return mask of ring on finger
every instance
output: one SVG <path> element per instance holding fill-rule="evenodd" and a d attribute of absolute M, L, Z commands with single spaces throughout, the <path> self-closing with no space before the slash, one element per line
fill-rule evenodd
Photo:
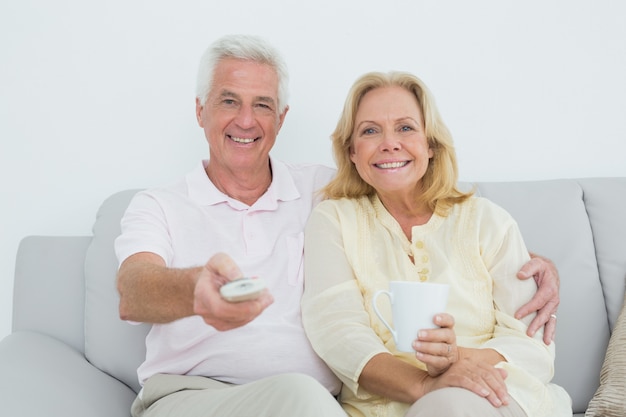
<path fill-rule="evenodd" d="M 557 320 L 557 318 L 556 314 L 552 314 L 549 316 L 555 320 Z"/>

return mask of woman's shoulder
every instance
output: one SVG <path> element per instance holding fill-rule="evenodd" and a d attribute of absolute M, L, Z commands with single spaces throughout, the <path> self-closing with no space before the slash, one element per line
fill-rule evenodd
<path fill-rule="evenodd" d="M 324 223 L 331 219 L 342 224 L 347 228 L 349 224 L 356 225 L 371 216 L 374 211 L 370 201 L 367 197 L 361 197 L 359 198 L 351 198 L 329 199 L 324 200 L 317 205 L 313 211 L 311 217 L 315 221 L 321 221 L 322 218 Z"/>
<path fill-rule="evenodd" d="M 349 210 L 353 210 L 358 207 L 372 206 L 369 198 L 365 196 L 362 197 L 352 198 L 326 199 L 320 202 L 316 208 L 316 210 L 324 210 L 322 211 L 331 210 L 340 211 Z"/>

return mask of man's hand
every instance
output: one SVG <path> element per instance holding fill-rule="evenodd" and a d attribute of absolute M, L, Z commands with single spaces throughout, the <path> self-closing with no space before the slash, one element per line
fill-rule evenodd
<path fill-rule="evenodd" d="M 221 331 L 233 329 L 244 325 L 251 321 L 261 314 L 266 307 L 273 303 L 273 298 L 268 291 L 264 290 L 260 296 L 254 300 L 238 302 L 229 302 L 223 299 L 219 292 L 219 287 L 228 281 L 242 277 L 242 273 L 233 260 L 226 254 L 218 253 L 207 262 L 200 272 L 194 291 L 194 313 L 200 315 L 206 323 Z"/>
<path fill-rule="evenodd" d="M 531 260 L 523 266 L 516 276 L 520 279 L 527 279 L 533 276 L 539 289 L 530 301 L 518 309 L 515 315 L 518 319 L 522 318 L 533 312 L 537 311 L 537 315 L 528 327 L 527 334 L 532 337 L 536 333 L 538 329 L 545 325 L 543 339 L 545 344 L 550 344 L 554 339 L 556 328 L 556 312 L 560 301 L 559 294 L 560 281 L 557 269 L 549 259 L 531 253 Z"/>

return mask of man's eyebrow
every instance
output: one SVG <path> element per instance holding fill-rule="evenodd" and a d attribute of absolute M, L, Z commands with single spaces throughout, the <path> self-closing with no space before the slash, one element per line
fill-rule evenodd
<path fill-rule="evenodd" d="M 231 91 L 227 90 L 222 90 L 220 93 L 219 97 L 222 98 L 231 98 L 240 99 L 239 95 Z M 254 100 L 274 105 L 275 105 L 275 99 L 270 96 L 257 96 Z"/>
<path fill-rule="evenodd" d="M 258 96 L 256 99 L 259 101 L 274 105 L 275 103 L 275 101 L 272 97 L 268 96 Z"/>
<path fill-rule="evenodd" d="M 260 101 L 260 102 L 269 104 L 273 107 L 277 106 L 276 105 L 276 101 L 273 97 L 269 96 L 258 96 L 253 99 L 256 101 Z M 220 93 L 219 97 L 222 98 L 233 98 L 238 100 L 242 100 L 240 95 L 229 90 L 222 90 Z"/>
<path fill-rule="evenodd" d="M 236 94 L 230 91 L 226 90 L 222 90 L 219 96 L 220 98 L 227 97 L 237 98 L 240 97 Z"/>

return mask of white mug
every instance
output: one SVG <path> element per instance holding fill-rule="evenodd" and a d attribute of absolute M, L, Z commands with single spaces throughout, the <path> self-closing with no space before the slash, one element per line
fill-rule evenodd
<path fill-rule="evenodd" d="M 398 350 L 405 352 L 413 352 L 412 343 L 417 338 L 418 330 L 438 327 L 433 322 L 434 316 L 439 313 L 445 312 L 449 290 L 449 284 L 424 282 L 392 281 L 389 284 L 389 290 L 379 290 L 372 296 L 372 305 L 376 314 L 385 326 L 390 330 Z M 392 315 L 394 328 L 384 319 L 377 306 L 377 297 L 382 294 L 387 295 L 391 303 Z"/>

